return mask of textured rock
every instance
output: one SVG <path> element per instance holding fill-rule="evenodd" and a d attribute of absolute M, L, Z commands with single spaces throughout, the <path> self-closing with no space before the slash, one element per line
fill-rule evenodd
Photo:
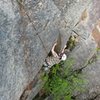
<path fill-rule="evenodd" d="M 47 56 L 46 51 L 49 52 L 56 38 L 57 38 L 58 32 L 56 25 L 56 20 L 53 21 L 53 18 L 59 17 L 60 12 L 59 11 L 53 3 L 49 1 L 48 2 L 44 0 L 43 3 L 43 7 L 46 7 L 44 8 L 39 8 L 38 2 L 36 0 L 36 2 L 37 8 L 34 9 L 34 11 L 31 7 L 31 12 L 32 10 L 35 12 L 31 13 L 35 16 L 31 17 L 32 19 L 36 16 L 34 25 L 35 29 L 33 29 L 33 22 L 30 22 L 28 16 L 26 15 L 21 15 L 21 12 L 19 13 L 17 2 L 14 2 L 12 6 L 12 4 L 11 1 L 5 0 L 5 2 L 1 1 L 0 0 L 0 5 L 3 5 L 2 9 L 0 9 L 0 18 L 1 22 L 0 29 L 0 71 L 0 81 L 1 79 L 0 86 L 0 99 L 3 100 L 19 100 L 20 97 L 26 87 L 33 79 L 40 69 L 46 56 Z M 45 50 L 41 41 L 36 33 L 38 33 L 40 34 L 46 49 L 47 50 Z M 49 25 L 47 26 L 44 25 L 48 22 L 46 21 L 49 20 Z M 6 7 L 10 9 L 5 9 Z M 38 11 L 35 10 L 37 9 Z M 9 11 L 11 12 L 6 12 Z M 48 11 L 49 9 L 49 13 Z"/>
<path fill-rule="evenodd" d="M 95 61 L 87 66 L 83 71 L 83 74 L 87 75 L 86 76 L 86 80 L 87 78 L 88 84 L 86 86 L 86 91 L 82 93 L 78 94 L 78 97 L 77 95 L 76 100 L 99 100 L 100 99 L 99 94 L 100 96 L 100 77 L 99 79 L 100 73 L 100 52 L 98 52 L 97 55 L 97 59 L 95 59 Z"/>
<path fill-rule="evenodd" d="M 89 18 L 87 22 L 88 23 L 82 24 L 81 23 L 73 29 L 76 31 L 79 35 L 80 33 L 81 39 L 83 41 L 79 42 L 79 44 L 75 48 L 70 55 L 75 58 L 75 63 L 76 61 L 74 68 L 75 69 L 82 68 L 83 65 L 91 58 L 92 63 L 88 65 L 87 66 L 87 67 L 83 69 L 83 74 L 87 75 L 86 76 L 86 80 L 87 78 L 88 84 L 86 86 L 86 91 L 83 93 L 81 93 L 77 94 L 76 99 L 74 100 L 100 100 L 100 77 L 99 79 L 100 73 L 100 51 L 97 52 L 96 49 L 97 45 L 99 47 L 100 38 L 99 36 L 100 34 L 99 29 L 98 27 L 97 29 L 97 24 L 99 28 L 99 23 L 100 13 L 99 14 L 100 9 L 99 7 L 100 1 L 96 0 L 95 0 L 91 6 L 89 12 Z M 92 55 L 96 54 L 96 58 Z M 94 39 L 92 37 L 93 35 Z"/>
<path fill-rule="evenodd" d="M 60 0 L 27 0 L 24 2 L 18 2 L 21 0 L 1 0 L 0 3 L 0 82 L 0 100 L 19 100 L 23 92 L 31 82 L 39 71 L 40 70 L 43 63 L 48 52 L 49 52 L 57 38 L 59 33 L 61 34 L 62 42 L 62 49 L 71 34 L 75 24 L 77 23 L 79 19 L 81 14 L 89 5 L 91 0 L 81 0 L 75 1 L 77 0 L 73 0 L 67 1 L 69 0 L 63 0 L 63 2 Z M 85 46 L 81 47 L 84 48 L 84 52 L 86 52 L 89 50 L 85 51 L 86 46 L 84 47 Z M 32 88 L 31 86 L 30 91 L 30 93 Z M 89 43 L 88 46 L 90 45 Z"/>

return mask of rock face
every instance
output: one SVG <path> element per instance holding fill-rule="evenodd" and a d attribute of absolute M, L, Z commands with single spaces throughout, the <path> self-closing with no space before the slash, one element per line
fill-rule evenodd
<path fill-rule="evenodd" d="M 95 59 L 94 63 L 89 64 L 83 71 L 84 75 L 85 74 L 88 81 L 88 84 L 86 86 L 86 91 L 84 93 L 80 94 L 79 93 L 76 99 L 77 100 L 100 100 L 100 80 L 99 76 L 100 70 L 100 51 L 99 53 L 98 51 L 97 56 L 98 54 L 97 59 Z"/>
<path fill-rule="evenodd" d="M 24 4 L 25 4 L 25 8 L 24 10 L 23 5 L 19 5 L 21 4 L 15 0 L 15 1 L 6 0 L 4 1 L 0 1 L 0 6 L 1 4 L 0 11 L 0 37 L 0 81 L 1 79 L 0 86 L 0 100 L 19 100 L 24 90 L 27 86 L 34 78 L 40 69 L 43 63 L 46 56 L 53 44 L 56 39 L 59 32 L 56 24 L 58 19 L 60 15 L 60 12 L 56 7 L 50 0 L 46 1 L 47 0 L 37 1 L 28 2 L 27 0 Z M 41 36 L 41 40 L 40 38 L 39 36 Z"/>
<path fill-rule="evenodd" d="M 83 93 L 81 93 L 77 94 L 76 99 L 74 100 L 100 100 L 100 77 L 99 79 L 100 73 L 99 75 L 100 71 L 100 51 L 96 51 L 96 47 L 100 48 L 99 44 L 100 42 L 100 30 L 99 32 L 100 24 L 99 26 L 100 12 L 99 14 L 100 8 L 98 6 L 100 3 L 100 1 L 96 0 L 97 1 L 94 1 L 90 8 L 91 8 L 89 12 L 89 18 L 87 22 L 88 23 L 86 23 L 82 25 L 81 22 L 77 27 L 76 26 L 74 30 L 79 33 L 80 33 L 80 34 L 82 38 L 80 39 L 83 39 L 85 35 L 85 40 L 81 40 L 81 41 L 77 47 L 75 47 L 75 48 L 70 55 L 70 56 L 75 58 L 76 63 L 75 64 L 74 69 L 81 68 L 82 68 L 82 67 L 90 58 L 91 62 L 89 65 L 88 63 L 85 69 L 84 67 L 82 73 L 86 75 L 86 80 L 87 78 L 88 83 L 85 88 L 86 88 L 86 91 Z M 87 34 L 88 35 L 85 34 L 84 36 L 84 33 L 88 33 L 90 32 L 93 37 L 93 38 Z M 87 39 L 86 37 L 87 36 Z"/>
<path fill-rule="evenodd" d="M 78 24 L 80 25 L 75 26 L 80 19 L 81 13 L 86 9 L 90 10 L 91 11 L 89 7 L 94 7 L 89 5 L 91 5 L 91 0 L 24 0 L 1 0 L 0 3 L 0 100 L 22 100 L 22 96 L 25 90 L 28 89 L 30 93 L 33 87 L 34 79 L 40 70 L 46 57 L 57 39 L 59 34 L 61 34 L 61 39 L 62 43 L 61 48 L 63 48 L 71 34 L 75 31 L 75 32 L 80 34 L 81 36 L 81 41 L 79 45 L 79 48 L 78 46 L 74 49 L 70 55 L 71 56 L 75 57 L 76 61 L 76 66 L 79 66 L 84 63 L 86 59 L 85 58 L 89 57 L 94 50 L 95 46 L 96 46 L 93 40 L 89 37 L 90 33 L 89 29 L 91 29 L 91 27 L 89 27 L 89 21 L 92 23 L 90 17 L 90 20 L 86 22 L 88 24 L 84 25 L 80 23 Z M 96 0 L 96 3 L 100 1 Z M 98 62 L 96 66 L 99 66 Z M 95 21 L 93 21 L 94 25 Z M 26 100 L 27 98 L 23 99 Z M 89 14 L 92 15 L 94 14 Z"/>
<path fill-rule="evenodd" d="M 76 100 L 100 100 L 100 77 L 99 79 L 100 73 L 99 75 L 100 71 L 100 51 L 95 51 L 97 50 L 93 47 L 93 43 L 95 47 L 96 46 L 99 48 L 100 48 L 100 33 L 99 29 L 100 27 L 99 23 L 100 17 L 100 12 L 99 14 L 100 8 L 98 6 L 100 3 L 100 1 L 96 0 L 97 1 L 93 1 L 93 5 L 91 5 L 91 8 L 89 12 L 89 19 L 87 24 L 88 30 L 88 31 L 90 30 L 94 39 L 90 38 L 92 39 L 90 39 L 92 44 L 88 44 L 91 42 L 87 42 L 87 45 L 85 49 L 86 51 L 86 48 L 90 48 L 85 52 L 84 51 L 84 56 L 83 58 L 83 54 L 79 54 L 78 56 L 79 57 L 75 56 L 77 59 L 77 60 L 81 62 L 81 63 L 76 64 L 76 65 L 80 64 L 79 65 L 85 60 L 85 62 L 87 58 L 86 54 L 88 50 L 90 52 L 91 49 L 94 52 L 89 54 L 93 56 L 90 56 L 92 63 L 88 64 L 86 68 L 83 69 L 83 74 L 87 75 L 86 76 L 87 81 L 88 79 L 88 84 L 86 86 L 86 91 L 83 93 L 78 94 L 76 98 Z M 79 53 L 80 53 L 81 50 L 78 50 Z M 95 41 L 95 43 L 92 42 Z M 75 51 L 76 52 L 77 52 L 77 50 Z M 96 45 L 94 44 L 96 43 Z M 74 54 L 76 55 L 78 54 Z"/>

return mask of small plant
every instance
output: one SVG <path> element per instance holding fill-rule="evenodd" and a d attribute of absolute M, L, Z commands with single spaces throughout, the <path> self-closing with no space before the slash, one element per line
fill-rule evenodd
<path fill-rule="evenodd" d="M 84 90 L 83 87 L 85 83 L 85 82 L 82 77 L 82 74 L 78 71 L 74 71 L 73 72 L 72 67 L 74 63 L 73 59 L 69 59 L 64 62 L 62 62 L 59 64 L 54 65 L 50 71 L 50 73 L 49 74 L 45 74 L 44 77 L 44 79 L 46 82 L 43 88 L 45 91 L 45 95 L 48 96 L 53 96 L 53 100 L 72 100 L 72 96 L 74 91 L 82 91 Z"/>
<path fill-rule="evenodd" d="M 65 48 L 71 51 L 74 49 L 79 40 L 79 37 L 75 35 L 71 35 L 73 36 L 70 36 L 68 41 L 66 45 L 68 46 Z"/>

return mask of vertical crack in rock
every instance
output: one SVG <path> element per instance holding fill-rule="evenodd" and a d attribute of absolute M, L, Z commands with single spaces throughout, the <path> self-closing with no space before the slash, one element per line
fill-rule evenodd
<path fill-rule="evenodd" d="M 43 84 L 42 84 L 42 80 L 40 79 L 41 78 L 41 76 L 44 72 L 41 71 L 41 69 L 35 77 L 26 87 L 21 95 L 19 100 L 30 100 L 35 97 L 36 95 L 42 87 L 41 88 L 38 88 L 38 86 L 43 86 Z M 31 98 L 31 99 L 28 99 L 28 98 Z M 36 90 L 38 88 L 38 90 Z M 30 95 L 32 95 L 31 97 Z M 37 88 L 36 88 L 37 87 Z"/>
<path fill-rule="evenodd" d="M 21 95 L 19 100 L 26 100 L 34 87 L 36 86 L 38 80 L 36 76 L 35 79 L 28 84 Z"/>
<path fill-rule="evenodd" d="M 18 100 L 20 96 L 20 100 L 21 100 L 24 96 L 26 100 L 30 95 L 31 97 L 30 98 L 35 95 L 38 91 L 40 86 L 36 87 L 36 86 L 38 82 L 37 81 L 36 76 L 41 68 L 42 64 L 55 41 L 58 37 L 58 34 L 61 33 L 61 36 L 63 47 L 70 36 L 73 28 L 74 26 L 77 22 L 80 16 L 82 11 L 86 8 L 88 8 L 87 6 L 90 0 L 77 0 L 65 0 L 1 0 L 0 3 L 0 76 L 1 80 L 0 85 L 0 100 Z M 83 43 L 82 41 L 82 48 L 79 48 L 79 51 L 75 49 L 74 53 L 72 55 L 76 54 L 76 59 L 78 58 L 77 66 L 83 63 L 93 49 L 91 49 L 95 47 L 89 46 L 93 44 L 91 43 L 89 44 L 90 40 L 88 42 L 86 37 Z M 85 30 L 84 26 L 79 30 Z M 87 45 L 83 46 L 86 41 Z M 98 40 L 96 40 L 98 45 L 99 38 Z M 31 91 L 32 92 L 34 93 L 31 95 Z M 86 32 L 82 32 L 85 33 L 86 35 Z M 97 27 L 99 30 L 98 26 Z M 12 33 L 11 31 L 12 28 Z"/>
<path fill-rule="evenodd" d="M 17 0 L 21 13 L 22 16 L 26 15 L 28 18 L 30 22 L 31 24 L 32 22 L 32 26 L 35 31 L 36 31 L 36 29 L 33 23 L 33 22 L 30 17 L 27 11 L 26 12 L 24 5 L 25 7 L 24 2 L 26 1 L 22 0 Z M 41 42 L 46 53 L 48 54 L 48 53 L 44 44 L 43 41 L 38 33 L 37 34 L 37 35 L 39 38 Z M 48 23 L 48 22 L 47 20 L 46 26 L 45 25 L 44 30 L 47 25 Z"/>

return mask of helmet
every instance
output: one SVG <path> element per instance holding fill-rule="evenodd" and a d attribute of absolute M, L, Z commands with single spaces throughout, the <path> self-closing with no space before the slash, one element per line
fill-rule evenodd
<path fill-rule="evenodd" d="M 65 61 L 67 59 L 67 55 L 65 53 L 61 53 L 59 56 L 61 60 L 61 61 Z"/>

